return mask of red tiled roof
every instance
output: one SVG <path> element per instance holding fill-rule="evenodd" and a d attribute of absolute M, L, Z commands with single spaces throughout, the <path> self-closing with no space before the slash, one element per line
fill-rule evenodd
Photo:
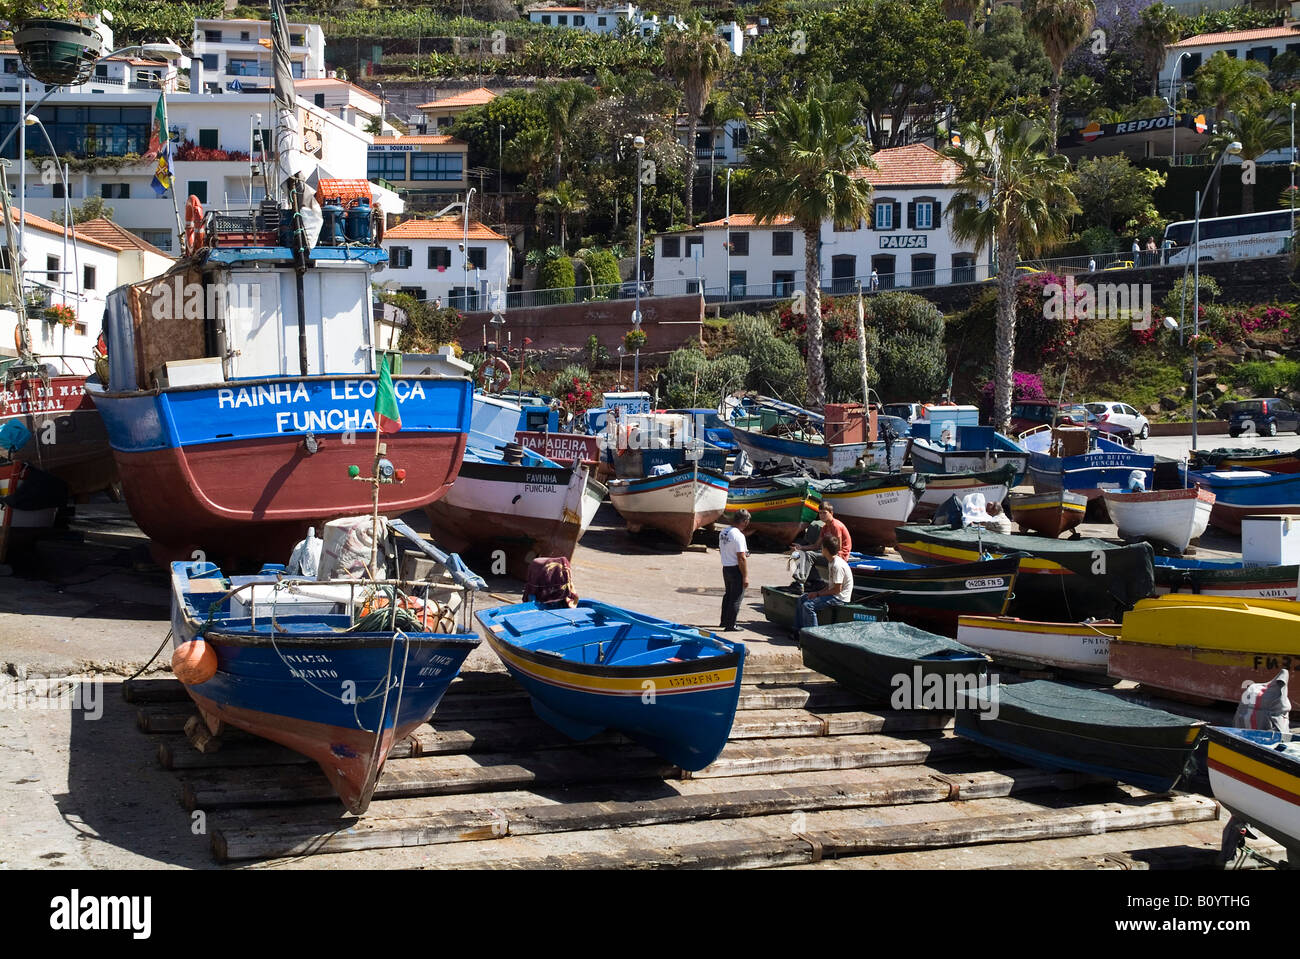
<path fill-rule="evenodd" d="M 36 215 L 30 212 L 26 212 L 23 221 L 26 228 L 33 228 L 59 236 L 64 235 L 64 227 L 60 224 Z M 119 248 L 90 236 L 83 235 L 79 223 L 75 228 L 76 237 L 78 241 L 120 252 Z M 11 220 L 16 224 L 18 220 L 18 210 L 15 206 L 11 211 Z"/>
<path fill-rule="evenodd" d="M 75 225 L 78 237 L 88 237 L 119 250 L 135 249 L 172 259 L 171 255 L 151 244 L 112 221 L 102 218 L 98 218 Z"/>
<path fill-rule="evenodd" d="M 407 220 L 385 231 L 385 239 L 422 240 L 462 240 L 465 236 L 465 223 L 463 219 L 455 216 L 427 219 L 415 219 Z M 474 240 L 504 240 L 508 239 L 494 230 L 475 220 L 470 220 L 469 225 L 469 239 Z"/>
<path fill-rule="evenodd" d="M 699 223 L 694 229 L 704 229 L 750 227 L 775 227 L 786 226 L 794 222 L 794 218 L 790 216 L 779 216 L 770 221 L 759 223 L 756 214 L 736 213 L 731 215 L 729 223 L 726 219 Z"/>
<path fill-rule="evenodd" d="M 468 107 L 486 104 L 497 98 L 497 94 L 483 86 L 476 89 L 455 94 L 419 105 L 419 110 L 442 109 L 456 107 Z"/>
<path fill-rule="evenodd" d="M 411 135 L 407 136 L 376 136 L 373 141 L 375 145 L 387 145 L 400 143 L 415 145 L 464 145 L 465 142 L 449 135 Z"/>
<path fill-rule="evenodd" d="M 861 169 L 857 173 L 875 187 L 896 187 L 946 185 L 955 182 L 959 169 L 956 163 L 945 158 L 926 144 L 917 143 L 906 146 L 879 150 L 872 157 L 878 169 Z"/>
<path fill-rule="evenodd" d="M 1203 34 L 1183 39 L 1168 46 L 1175 48 L 1213 44 L 1226 44 L 1239 42 L 1300 36 L 1300 31 L 1293 25 Z"/>

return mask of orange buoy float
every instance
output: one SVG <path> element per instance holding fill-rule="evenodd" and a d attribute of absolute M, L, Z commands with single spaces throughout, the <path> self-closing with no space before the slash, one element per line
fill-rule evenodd
<path fill-rule="evenodd" d="M 218 667 L 218 659 L 214 649 L 201 638 L 184 642 L 174 650 L 172 658 L 172 671 L 181 682 L 187 685 L 198 685 L 206 682 L 214 676 Z"/>

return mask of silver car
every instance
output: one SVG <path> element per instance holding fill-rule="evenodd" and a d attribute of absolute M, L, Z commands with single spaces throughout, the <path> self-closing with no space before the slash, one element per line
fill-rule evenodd
<path fill-rule="evenodd" d="M 1100 401 L 1085 404 L 1086 408 L 1104 422 L 1112 423 L 1129 428 L 1138 438 L 1145 439 L 1149 437 L 1149 422 L 1147 418 L 1131 406 L 1123 403 L 1111 401 Z"/>

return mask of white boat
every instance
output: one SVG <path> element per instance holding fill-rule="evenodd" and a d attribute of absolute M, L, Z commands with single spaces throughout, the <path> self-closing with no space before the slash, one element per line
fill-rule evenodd
<path fill-rule="evenodd" d="M 577 542 L 593 520 L 606 491 L 581 464 L 566 467 L 513 444 L 506 445 L 504 452 L 468 447 L 456 479 L 443 498 L 424 507 L 437 541 L 457 553 L 494 559 L 498 550 L 505 555 L 510 574 L 522 579 L 532 558 L 554 556 L 571 557 Z"/>
<path fill-rule="evenodd" d="M 1011 617 L 961 616 L 958 620 L 957 641 L 987 654 L 996 660 L 1050 666 L 1062 669 L 1106 674 L 1109 660 L 1110 640 L 1121 635 L 1121 624 L 1106 620 L 1078 623 L 1064 623 L 1024 620 Z"/>
<path fill-rule="evenodd" d="M 1300 742 L 1292 739 L 1292 734 L 1273 731 L 1210 727 L 1207 755 L 1208 775 L 1214 798 L 1232 813 L 1233 817 L 1251 824 L 1287 848 L 1289 865 L 1300 863 Z M 1229 848 L 1224 851 L 1230 854 L 1236 850 Z"/>
<path fill-rule="evenodd" d="M 815 481 L 813 485 L 822 493 L 823 501 L 832 504 L 835 518 L 841 521 L 849 531 L 855 549 L 862 545 L 877 547 L 893 545 L 896 541 L 896 528 L 908 520 L 917 505 L 918 499 L 912 475 L 895 473 L 856 479 Z"/>
<path fill-rule="evenodd" d="M 685 467 L 660 475 L 637 479 L 617 479 L 610 482 L 608 489 L 613 506 L 626 521 L 629 532 L 636 533 L 647 527 L 664 531 L 682 545 L 689 545 L 694 532 L 717 521 L 726 509 L 729 482 L 723 473 L 703 468 Z"/>
<path fill-rule="evenodd" d="M 976 492 L 981 493 L 987 502 L 1001 504 L 1007 499 L 1009 491 L 1015 480 L 1015 467 L 1011 464 L 1005 464 L 992 470 L 949 473 L 929 473 L 924 476 L 924 488 L 918 499 L 918 508 L 929 514 L 955 496 L 962 498 Z M 912 454 L 915 460 L 917 447 L 913 445 Z"/>
<path fill-rule="evenodd" d="M 1115 523 L 1121 536 L 1127 539 L 1142 539 L 1170 546 L 1182 553 L 1205 532 L 1216 498 L 1214 493 L 1197 487 L 1183 490 L 1160 490 L 1145 492 L 1102 491 L 1111 520 Z"/>

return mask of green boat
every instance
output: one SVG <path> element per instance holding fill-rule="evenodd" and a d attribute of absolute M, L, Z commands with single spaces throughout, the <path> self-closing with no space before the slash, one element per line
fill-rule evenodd
<path fill-rule="evenodd" d="M 888 607 L 883 604 L 869 602 L 866 592 L 855 590 L 852 603 L 825 607 L 818 611 L 818 624 L 884 621 L 888 619 Z M 791 586 L 779 587 L 763 586 L 762 591 L 765 618 L 772 624 L 787 629 L 793 629 L 795 625 L 795 612 L 803 593 Z"/>
<path fill-rule="evenodd" d="M 726 509 L 722 521 L 731 524 L 735 511 L 747 509 L 751 513 L 750 533 L 770 539 L 782 547 L 789 546 L 817 516 L 822 497 L 821 493 L 806 478 L 755 478 L 734 481 L 729 489 Z"/>
<path fill-rule="evenodd" d="M 889 703 L 897 708 L 955 708 L 957 690 L 977 690 L 985 680 L 988 661 L 982 654 L 951 639 L 936 635 L 907 624 L 893 622 L 827 624 L 803 629 L 800 636 L 804 665 L 833 679 L 870 702 Z"/>

